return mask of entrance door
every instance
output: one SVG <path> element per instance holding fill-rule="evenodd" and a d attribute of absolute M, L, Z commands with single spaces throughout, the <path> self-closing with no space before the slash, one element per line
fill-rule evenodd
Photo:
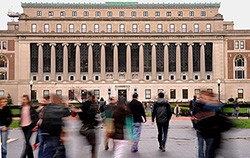
<path fill-rule="evenodd" d="M 125 89 L 121 90 L 118 90 L 118 97 L 120 98 L 121 97 L 126 99 L 127 101 L 127 90 Z"/>

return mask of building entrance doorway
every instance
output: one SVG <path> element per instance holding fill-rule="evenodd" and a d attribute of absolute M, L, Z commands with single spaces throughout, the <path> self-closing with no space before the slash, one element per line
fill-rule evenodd
<path fill-rule="evenodd" d="M 126 99 L 127 101 L 127 90 L 125 89 L 120 89 L 122 90 L 118 90 L 118 97 L 120 98 L 121 97 Z"/>

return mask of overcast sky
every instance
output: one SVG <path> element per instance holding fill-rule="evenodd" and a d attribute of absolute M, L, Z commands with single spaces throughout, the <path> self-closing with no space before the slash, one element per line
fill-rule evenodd
<path fill-rule="evenodd" d="M 69 3 L 84 3 L 82 2 L 91 3 L 102 3 L 110 1 L 126 1 L 144 3 L 189 3 L 214 2 L 220 2 L 221 6 L 219 12 L 223 15 L 225 20 L 228 21 L 234 21 L 235 27 L 235 29 L 250 29 L 250 16 L 249 4 L 248 6 L 249 1 L 247 0 L 194 0 L 8 0 L 5 2 L 1 3 L 0 8 L 0 30 L 3 30 L 7 29 L 7 22 L 11 20 L 7 15 L 8 11 L 11 11 L 18 12 L 22 13 L 21 2 L 51 2 L 55 3 L 60 2 Z"/>

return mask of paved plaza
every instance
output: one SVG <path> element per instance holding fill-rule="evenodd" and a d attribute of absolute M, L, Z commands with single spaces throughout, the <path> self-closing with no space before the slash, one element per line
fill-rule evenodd
<path fill-rule="evenodd" d="M 147 123 L 143 124 L 143 129 L 141 139 L 139 146 L 139 152 L 135 153 L 131 153 L 129 149 L 130 145 L 129 142 L 127 148 L 128 152 L 127 157 L 130 158 L 156 158 L 160 157 L 177 158 L 197 158 L 197 141 L 195 131 L 192 127 L 191 121 L 187 118 L 175 118 L 174 116 L 170 123 L 170 125 L 165 153 L 161 152 L 158 148 L 157 137 L 157 132 L 156 125 L 152 125 L 150 119 Z M 250 144 L 250 129 L 233 129 L 228 132 L 224 133 L 223 138 L 223 145 L 219 154 L 218 158 L 248 158 L 250 154 L 249 146 Z M 80 136 L 78 131 L 81 124 L 79 120 L 74 119 L 70 119 L 65 121 L 67 126 L 66 130 L 68 134 L 67 140 L 66 147 L 68 158 L 90 158 L 90 147 L 88 146 L 84 137 Z M 10 130 L 10 138 L 18 140 L 8 143 L 8 158 L 19 158 L 23 147 L 24 139 L 21 130 L 17 129 Z M 100 137 L 99 142 L 99 150 L 98 154 L 99 158 L 112 158 L 113 154 L 112 145 L 112 141 L 110 141 L 110 149 L 107 151 L 104 150 L 102 135 L 103 133 L 103 129 L 99 127 L 99 133 Z M 37 157 L 37 150 L 34 150 L 35 158 Z M 31 141 L 34 142 L 35 134 L 34 134 Z"/>

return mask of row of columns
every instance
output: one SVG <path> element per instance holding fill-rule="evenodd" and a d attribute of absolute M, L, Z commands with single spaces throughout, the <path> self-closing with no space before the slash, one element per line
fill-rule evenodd
<path fill-rule="evenodd" d="M 143 50 L 144 43 L 139 43 L 139 80 L 144 81 L 144 48 Z M 51 42 L 51 81 L 56 80 L 56 52 L 55 48 L 56 44 Z M 63 43 L 63 76 L 64 80 L 68 80 L 68 43 Z M 127 48 L 126 51 L 126 79 L 127 81 L 131 80 L 131 50 L 131 43 L 126 43 Z M 43 48 L 42 48 L 44 44 L 40 43 L 36 45 L 40 48 L 38 48 L 38 76 L 39 80 L 43 80 Z M 113 79 L 117 82 L 119 78 L 118 69 L 118 48 L 119 44 L 114 42 L 113 47 L 114 45 L 113 71 L 114 71 L 113 75 Z M 181 80 L 181 51 L 180 49 L 181 43 L 176 43 L 176 80 Z M 193 53 L 192 49 L 193 43 L 188 43 L 188 78 L 191 79 L 193 78 Z M 157 80 L 157 76 L 156 53 L 156 49 L 157 43 L 152 43 L 152 69 L 151 73 L 152 80 Z M 80 48 L 81 44 L 76 42 L 76 59 L 75 66 L 76 68 L 75 79 L 81 81 L 80 62 Z M 201 47 L 200 68 L 200 75 L 202 80 L 205 79 L 205 43 L 200 43 Z M 101 80 L 106 80 L 105 63 L 105 48 L 106 44 L 101 42 L 101 70 L 100 74 Z M 168 60 L 168 49 L 169 43 L 164 43 L 164 79 L 168 81 L 169 75 L 168 67 L 169 69 Z M 93 53 L 88 53 L 88 76 L 89 80 L 93 80 Z M 88 52 L 93 52 L 93 43 L 88 43 Z"/>

